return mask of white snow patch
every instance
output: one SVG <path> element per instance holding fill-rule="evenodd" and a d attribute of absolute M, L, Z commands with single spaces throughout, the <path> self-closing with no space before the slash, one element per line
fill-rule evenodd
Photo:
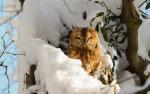
<path fill-rule="evenodd" d="M 114 94 L 114 88 L 118 88 L 116 92 L 118 92 L 119 88 L 117 84 L 115 82 L 108 86 L 102 84 L 100 81 L 93 77 L 88 75 L 81 66 L 81 62 L 80 60 L 68 58 L 60 49 L 49 45 L 43 45 L 38 54 L 38 61 L 39 61 L 36 72 L 36 78 L 39 78 L 35 81 L 39 82 L 39 85 L 44 86 L 45 86 L 49 93 L 56 94 Z M 25 90 L 26 92 L 33 91 L 38 88 L 36 87 L 32 88 L 29 88 L 29 90 Z M 38 80 L 40 81 L 37 81 Z"/>
<path fill-rule="evenodd" d="M 121 88 L 119 93 L 117 94 L 133 94 L 146 88 L 150 85 L 150 78 L 148 78 L 145 84 L 146 85 L 141 86 L 137 86 L 136 83 L 135 78 L 134 80 L 135 74 L 133 74 L 128 71 L 123 71 L 120 76 L 120 79 L 118 79 L 122 82 L 119 84 L 120 88 Z"/>
<path fill-rule="evenodd" d="M 149 20 L 145 21 L 147 20 L 143 20 L 143 22 L 139 29 L 139 38 L 138 45 L 139 49 L 138 47 L 138 52 L 139 56 L 140 56 L 145 60 L 146 60 L 150 61 L 150 58 L 148 54 L 149 54 L 150 48 L 150 41 L 149 43 L 150 39 L 149 34 L 150 33 L 149 29 L 150 21 Z"/>
<path fill-rule="evenodd" d="M 148 91 L 147 94 L 150 94 L 150 91 Z"/>
<path fill-rule="evenodd" d="M 39 72 L 41 72 L 40 74 L 43 79 L 41 80 L 45 81 L 46 85 L 47 91 L 53 94 L 89 94 L 98 92 L 101 85 L 103 87 L 101 83 L 97 80 L 90 76 L 85 72 L 81 66 L 81 61 L 73 59 L 68 58 L 61 50 L 55 48 L 50 46 L 45 46 L 41 52 L 39 53 L 41 54 L 39 58 L 39 62 L 38 68 Z"/>

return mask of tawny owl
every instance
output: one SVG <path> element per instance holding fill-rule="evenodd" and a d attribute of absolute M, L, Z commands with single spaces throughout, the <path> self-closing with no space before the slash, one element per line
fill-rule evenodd
<path fill-rule="evenodd" d="M 98 68 L 102 67 L 104 62 L 103 61 L 101 54 L 99 41 L 97 31 L 90 27 L 88 28 L 82 28 L 76 27 L 71 33 L 70 38 L 68 54 L 68 56 L 72 58 L 79 59 L 82 61 L 82 66 L 85 70 L 86 72 L 90 74 L 94 73 L 97 69 Z"/>

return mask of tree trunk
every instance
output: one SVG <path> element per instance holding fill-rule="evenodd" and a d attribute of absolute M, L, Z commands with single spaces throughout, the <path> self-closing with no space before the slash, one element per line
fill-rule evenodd
<path fill-rule="evenodd" d="M 126 56 L 127 54 L 127 60 L 128 60 L 130 65 L 135 73 L 140 77 L 142 84 L 144 84 L 146 80 L 149 77 L 145 75 L 144 76 L 144 71 L 146 67 L 146 63 L 144 63 L 144 61 L 140 58 L 139 57 L 137 53 L 138 51 L 138 29 L 141 24 L 141 19 L 140 21 L 139 15 L 134 6 L 133 1 L 134 0 L 121 0 L 123 1 L 122 10 L 121 16 L 121 20 L 127 27 L 127 32 L 128 42 L 128 46 Z"/>

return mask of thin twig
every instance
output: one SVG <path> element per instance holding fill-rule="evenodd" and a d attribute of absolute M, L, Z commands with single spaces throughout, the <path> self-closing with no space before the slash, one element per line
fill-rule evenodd
<path fill-rule="evenodd" d="M 12 16 L 5 20 L 1 22 L 0 21 L 0 25 L 2 25 L 6 23 L 11 20 L 18 15 L 21 11 L 20 10 L 18 11 Z"/>
<path fill-rule="evenodd" d="M 27 55 L 25 54 L 19 54 L 8 52 L 4 52 L 7 54 L 16 55 L 14 56 L 21 55 Z"/>

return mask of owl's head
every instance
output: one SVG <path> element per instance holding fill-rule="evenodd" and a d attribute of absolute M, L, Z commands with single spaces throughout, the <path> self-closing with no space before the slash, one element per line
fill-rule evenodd
<path fill-rule="evenodd" d="M 70 44 L 71 46 L 76 48 L 79 49 L 83 50 L 84 49 L 89 50 L 93 50 L 99 47 L 99 41 L 97 31 L 91 27 L 85 28 L 76 27 L 71 33 L 70 38 Z"/>

